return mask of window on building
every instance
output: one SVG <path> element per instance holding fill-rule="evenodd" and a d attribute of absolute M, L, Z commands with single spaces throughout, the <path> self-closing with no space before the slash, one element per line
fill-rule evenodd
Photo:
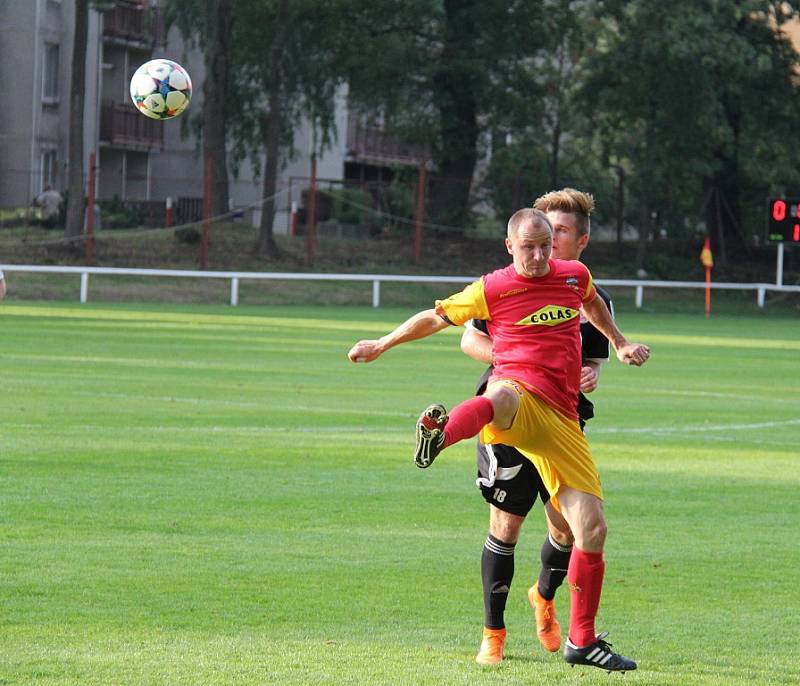
<path fill-rule="evenodd" d="M 45 100 L 54 101 L 58 99 L 59 95 L 59 44 L 45 43 L 44 67 L 43 80 L 43 96 Z"/>
<path fill-rule="evenodd" d="M 41 156 L 41 177 L 40 192 L 49 186 L 54 189 L 58 189 L 58 179 L 57 158 L 55 150 L 43 150 Z"/>

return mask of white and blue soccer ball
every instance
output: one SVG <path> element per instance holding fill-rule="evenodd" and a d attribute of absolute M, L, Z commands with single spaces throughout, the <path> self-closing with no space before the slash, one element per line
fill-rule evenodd
<path fill-rule="evenodd" d="M 135 106 L 143 114 L 153 119 L 164 120 L 178 116 L 188 107 L 192 94 L 192 84 L 188 73 L 182 66 L 171 60 L 160 58 L 148 61 L 137 69 L 130 82 L 130 95 Z"/>

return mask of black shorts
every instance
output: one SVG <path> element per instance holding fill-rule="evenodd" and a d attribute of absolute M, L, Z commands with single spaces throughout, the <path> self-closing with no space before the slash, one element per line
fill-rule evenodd
<path fill-rule="evenodd" d="M 525 518 L 539 495 L 544 505 L 550 497 L 536 468 L 530 460 L 513 447 L 505 445 L 485 445 L 477 443 L 478 485 L 485 500 L 499 509 Z M 492 454 L 497 461 L 492 460 Z"/>

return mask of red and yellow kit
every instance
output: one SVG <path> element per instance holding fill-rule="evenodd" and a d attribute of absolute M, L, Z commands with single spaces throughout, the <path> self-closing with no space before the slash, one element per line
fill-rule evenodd
<path fill-rule="evenodd" d="M 527 278 L 519 275 L 512 265 L 484 276 L 457 294 L 436 303 L 436 311 L 458 326 L 471 319 L 486 319 L 493 344 L 493 379 L 512 378 L 560 412 L 576 420 L 582 358 L 581 353 L 579 307 L 597 297 L 591 275 L 581 262 L 551 259 L 549 273 L 542 277 Z"/>
<path fill-rule="evenodd" d="M 588 445 L 577 421 L 577 406 L 582 358 L 581 353 L 579 307 L 597 297 L 591 275 L 581 262 L 550 259 L 548 275 L 529 278 L 518 275 L 513 265 L 484 276 L 457 294 L 436 303 L 436 311 L 454 324 L 462 324 L 471 319 L 486 319 L 493 344 L 493 374 L 489 382 L 509 383 L 520 395 L 520 406 L 512 426 L 506 430 L 497 430 L 490 424 L 482 429 L 481 442 L 512 445 L 534 462 L 555 506 L 560 509 L 557 494 L 563 484 L 602 498 L 602 488 Z"/>

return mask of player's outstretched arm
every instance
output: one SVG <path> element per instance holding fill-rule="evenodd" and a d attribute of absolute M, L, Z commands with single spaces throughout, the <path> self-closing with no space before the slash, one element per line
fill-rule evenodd
<path fill-rule="evenodd" d="M 590 302 L 584 303 L 582 308 L 589 322 L 605 336 L 614 348 L 618 359 L 623 363 L 636 366 L 641 366 L 649 359 L 650 349 L 646 345 L 629 342 L 617 327 L 604 301 L 600 297 L 596 297 Z"/>
<path fill-rule="evenodd" d="M 492 345 L 491 338 L 481 331 L 467 324 L 463 332 L 460 345 L 462 352 L 479 362 L 490 364 L 492 363 Z"/>
<path fill-rule="evenodd" d="M 387 335 L 377 339 L 359 341 L 348 351 L 348 358 L 353 362 L 371 362 L 391 348 L 402 343 L 427 337 L 447 327 L 449 323 L 437 314 L 433 308 L 415 314 Z"/>

